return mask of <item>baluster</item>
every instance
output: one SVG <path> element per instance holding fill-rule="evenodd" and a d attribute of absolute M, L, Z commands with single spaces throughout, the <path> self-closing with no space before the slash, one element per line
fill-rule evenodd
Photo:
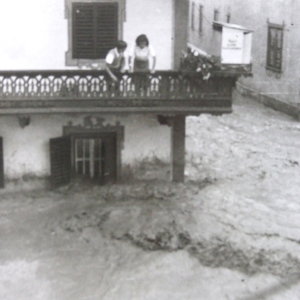
<path fill-rule="evenodd" d="M 166 99 L 170 98 L 169 97 L 170 82 L 168 77 L 165 73 L 163 76 L 162 74 L 161 81 L 161 98 Z"/>
<path fill-rule="evenodd" d="M 133 76 L 134 75 L 130 74 L 128 76 L 128 85 L 129 97 L 131 97 L 135 96 L 134 83 Z"/>
<path fill-rule="evenodd" d="M 49 76 L 48 80 L 49 78 L 49 95 L 52 99 L 54 95 L 53 86 L 54 88 L 53 80 L 53 76 Z"/>
<path fill-rule="evenodd" d="M 4 79 L 2 75 L 0 78 L 1 78 L 0 83 L 0 95 L 1 97 L 4 96 L 3 87 L 3 79 Z"/>
<path fill-rule="evenodd" d="M 28 84 L 29 78 L 30 77 L 26 76 L 24 78 L 24 97 L 27 98 L 29 93 L 28 94 L 28 89 L 29 85 Z"/>
<path fill-rule="evenodd" d="M 102 76 L 100 76 L 98 77 L 99 83 L 99 97 L 103 97 L 106 91 L 106 87 L 107 88 Z"/>

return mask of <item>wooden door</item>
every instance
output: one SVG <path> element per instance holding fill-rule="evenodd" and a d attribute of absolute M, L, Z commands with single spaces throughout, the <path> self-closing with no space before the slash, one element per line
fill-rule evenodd
<path fill-rule="evenodd" d="M 71 142 L 70 137 L 61 137 L 50 139 L 50 155 L 51 177 L 51 188 L 56 188 L 65 185 L 69 183 L 71 179 Z"/>

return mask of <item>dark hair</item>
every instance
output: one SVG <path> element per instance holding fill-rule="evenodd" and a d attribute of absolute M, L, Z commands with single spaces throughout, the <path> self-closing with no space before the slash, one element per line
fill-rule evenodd
<path fill-rule="evenodd" d="M 122 50 L 127 48 L 127 43 L 126 42 L 122 40 L 118 40 L 116 43 L 116 47 L 118 50 Z"/>
<path fill-rule="evenodd" d="M 144 34 L 140 35 L 136 38 L 136 45 L 138 46 L 141 42 L 145 42 L 147 46 L 149 45 L 149 41 L 146 35 Z"/>

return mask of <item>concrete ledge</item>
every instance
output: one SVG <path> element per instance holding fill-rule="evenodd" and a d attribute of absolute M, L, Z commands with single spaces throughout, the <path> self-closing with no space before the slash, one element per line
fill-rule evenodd
<path fill-rule="evenodd" d="M 237 82 L 236 85 L 236 90 L 241 94 L 252 98 L 268 107 L 281 112 L 290 116 L 300 121 L 300 106 L 299 106 L 285 102 L 264 94 L 251 89 L 244 86 Z"/>

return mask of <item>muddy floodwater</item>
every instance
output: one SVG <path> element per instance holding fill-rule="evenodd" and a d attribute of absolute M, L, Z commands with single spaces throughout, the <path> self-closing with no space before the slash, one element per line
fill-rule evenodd
<path fill-rule="evenodd" d="M 166 168 L 151 168 L 137 181 L 102 187 L 75 182 L 68 186 L 52 191 L 39 189 L 33 190 L 5 190 L 0 192 L 0 299 L 23 300 L 82 300 L 86 299 L 123 300 L 170 300 L 210 300 L 299 299 L 300 287 L 300 122 L 236 94 L 232 114 L 220 116 L 205 115 L 187 118 L 186 149 L 186 184 L 168 183 Z"/>

